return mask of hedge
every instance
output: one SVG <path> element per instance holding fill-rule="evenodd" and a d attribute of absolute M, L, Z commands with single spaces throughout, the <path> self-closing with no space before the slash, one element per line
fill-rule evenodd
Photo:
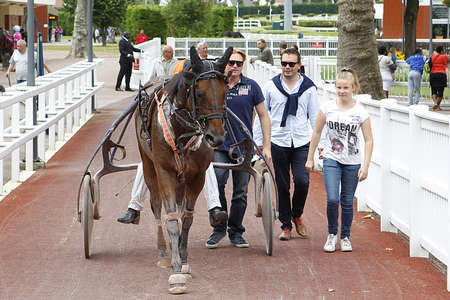
<path fill-rule="evenodd" d="M 155 37 L 160 37 L 164 44 L 169 31 L 168 23 L 166 19 L 161 12 L 161 8 L 157 7 L 132 6 L 128 6 L 126 13 L 126 30 L 130 32 L 130 35 L 133 42 L 135 42 L 136 37 L 140 30 L 143 29 L 149 40 Z"/>
<path fill-rule="evenodd" d="M 292 5 L 292 13 L 305 15 L 309 13 L 318 14 L 338 14 L 338 8 L 336 4 L 328 3 L 296 3 Z M 239 12 L 240 16 L 249 15 L 257 15 L 259 10 L 259 15 L 269 15 L 269 6 L 265 5 L 266 6 L 251 6 L 239 7 Z M 272 6 L 272 14 L 282 14 L 284 7 L 282 4 L 277 6 Z"/>
<path fill-rule="evenodd" d="M 219 7 L 213 7 L 211 13 L 211 17 L 207 24 L 204 25 L 207 30 L 206 34 L 210 37 L 219 37 L 223 32 L 228 31 L 233 31 L 234 23 L 235 9 L 228 7 L 223 7 L 217 6 Z"/>

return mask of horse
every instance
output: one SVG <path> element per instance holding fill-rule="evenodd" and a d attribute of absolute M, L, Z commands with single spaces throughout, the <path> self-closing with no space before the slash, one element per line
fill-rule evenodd
<path fill-rule="evenodd" d="M 187 248 L 189 230 L 192 224 L 196 200 L 204 185 L 206 171 L 212 159 L 213 149 L 222 145 L 225 139 L 225 99 L 228 88 L 228 79 L 223 73 L 233 48 L 229 47 L 216 63 L 201 60 L 195 48 L 190 47 L 191 71 L 183 71 L 174 76 L 166 85 L 155 88 L 140 87 L 138 92 L 139 102 L 135 119 L 135 125 L 139 151 L 143 164 L 145 182 L 150 192 L 150 203 L 157 225 L 158 267 L 168 267 L 168 255 L 161 222 L 161 212 L 163 204 L 167 217 L 166 225 L 171 245 L 171 265 L 173 273 L 169 278 L 169 293 L 180 294 L 186 292 L 186 278 L 190 278 L 190 268 L 187 262 L 188 253 Z"/>
<path fill-rule="evenodd" d="M 8 31 L 9 30 L 0 29 L 0 59 L 2 63 L 2 67 L 6 70 L 8 68 L 9 64 L 9 60 L 13 52 L 13 36 L 12 32 Z"/>

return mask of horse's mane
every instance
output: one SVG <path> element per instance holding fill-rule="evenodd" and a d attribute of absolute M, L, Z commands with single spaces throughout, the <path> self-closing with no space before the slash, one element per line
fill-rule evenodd
<path fill-rule="evenodd" d="M 168 96 L 172 98 L 175 97 L 178 92 L 186 87 L 187 82 L 183 74 L 185 72 L 184 71 L 176 74 L 168 83 L 164 89 L 164 90 L 168 95 Z"/>

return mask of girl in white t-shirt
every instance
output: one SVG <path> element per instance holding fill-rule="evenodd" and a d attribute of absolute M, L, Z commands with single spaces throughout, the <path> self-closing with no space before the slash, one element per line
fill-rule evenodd
<path fill-rule="evenodd" d="M 337 100 L 332 100 L 323 104 L 317 117 L 316 123 L 310 145 L 307 161 L 305 165 L 308 170 L 312 171 L 314 167 L 314 154 L 324 126 L 327 127 L 326 141 L 324 149 L 319 153 L 324 159 L 323 165 L 324 169 L 323 174 L 327 197 L 328 238 L 324 246 L 324 252 L 334 252 L 336 248 L 338 227 L 339 201 L 341 205 L 341 239 L 340 243 L 341 251 L 352 251 L 350 239 L 350 232 L 353 216 L 353 199 L 358 182 L 367 178 L 369 165 L 371 158 L 373 146 L 373 139 L 369 116 L 363 107 L 352 98 L 359 90 L 359 84 L 356 71 L 349 69 L 342 69 L 337 76 L 336 85 Z M 365 143 L 364 162 L 361 166 L 361 160 L 358 133 L 361 127 Z"/>

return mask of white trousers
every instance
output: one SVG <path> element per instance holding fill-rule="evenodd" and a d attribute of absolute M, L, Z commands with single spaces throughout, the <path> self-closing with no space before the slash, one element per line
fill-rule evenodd
<path fill-rule="evenodd" d="M 147 187 L 145 183 L 143 171 L 143 165 L 141 161 L 138 165 L 137 170 L 136 176 L 133 185 L 131 193 L 131 199 L 129 203 L 128 207 L 139 211 L 144 208 L 144 204 L 145 196 L 147 191 Z M 217 181 L 212 163 L 211 163 L 208 168 L 206 172 L 205 179 L 205 184 L 203 188 L 203 192 L 207 202 L 207 209 L 209 210 L 215 207 L 221 207 L 219 197 L 218 186 Z"/>

